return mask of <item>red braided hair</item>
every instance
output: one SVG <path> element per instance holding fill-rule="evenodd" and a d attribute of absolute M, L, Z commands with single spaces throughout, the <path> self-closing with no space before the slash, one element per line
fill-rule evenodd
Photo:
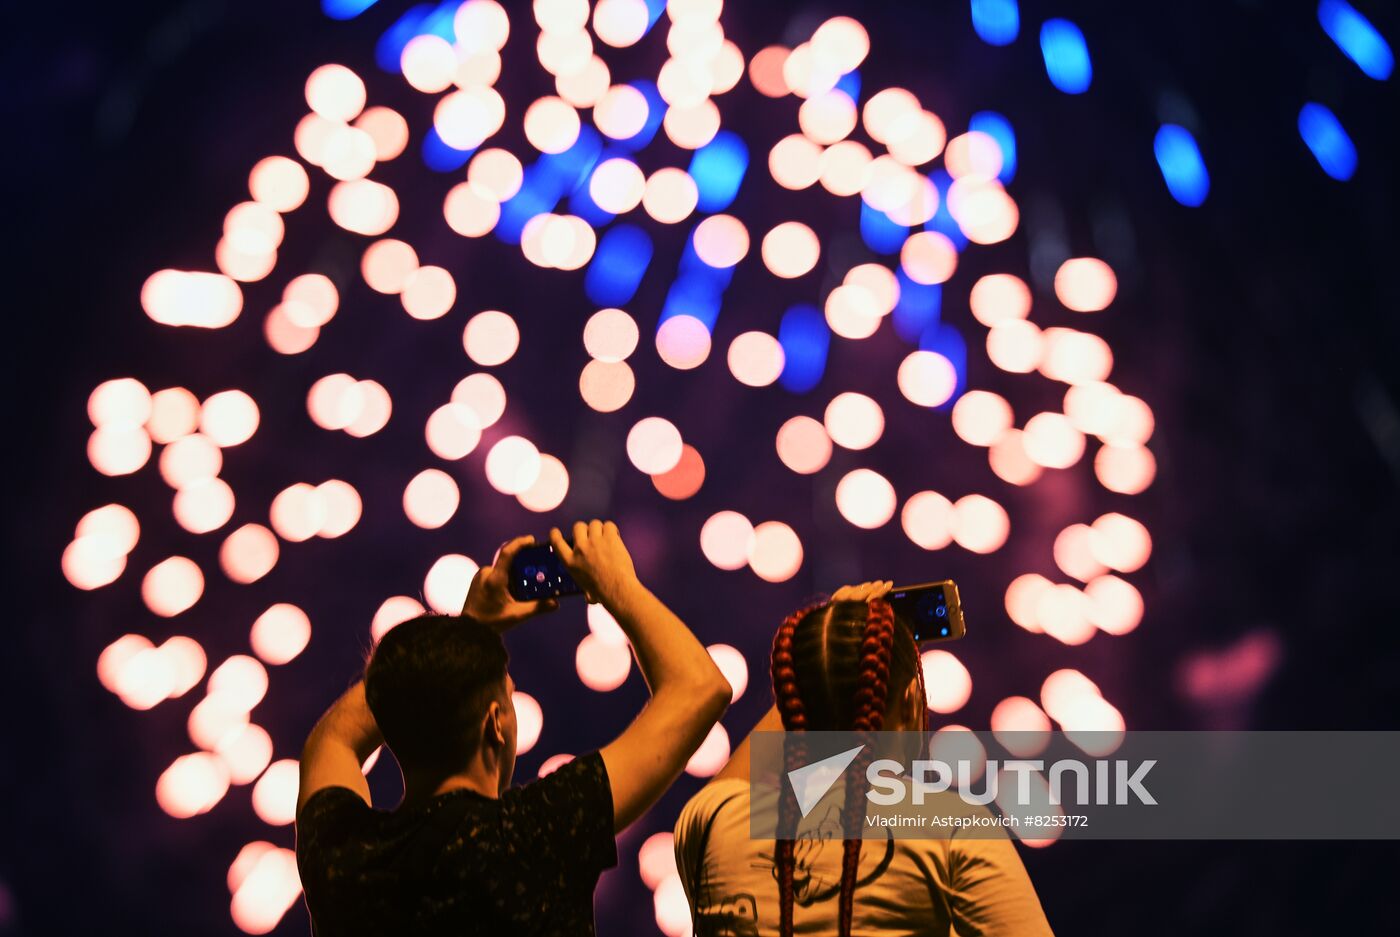
<path fill-rule="evenodd" d="M 786 618 L 774 638 L 772 657 L 772 675 L 775 698 L 785 729 L 785 770 L 790 770 L 806 756 L 802 733 L 809 728 L 809 708 L 800 684 L 821 683 L 827 699 L 817 701 L 827 720 L 851 724 L 816 727 L 833 729 L 850 728 L 862 733 L 881 731 L 889 700 L 890 675 L 896 640 L 900 640 L 899 656 L 902 666 L 912 666 L 919 689 L 920 729 L 926 729 L 927 719 L 923 681 L 916 648 L 907 628 L 897 631 L 893 611 L 887 600 L 879 599 L 866 603 L 865 621 L 859 637 L 853 700 L 831 699 L 832 673 L 799 673 L 793 642 L 798 629 L 818 607 L 827 610 L 822 633 L 811 639 L 824 646 L 830 638 L 831 605 L 804 609 Z M 868 744 L 846 774 L 846 795 L 842 813 L 843 849 L 839 904 L 839 937 L 850 937 L 862 839 L 867 768 L 874 755 Z M 795 792 L 785 788 L 779 802 L 778 839 L 775 845 L 775 869 L 779 887 L 780 937 L 793 937 L 796 801 Z M 817 668 L 831 664 L 830 657 L 822 650 Z"/>
<path fill-rule="evenodd" d="M 774 638 L 771 660 L 771 672 L 776 704 L 786 733 L 784 739 L 784 772 L 790 770 L 802 761 L 806 751 L 800 733 L 806 729 L 806 716 L 804 704 L 796 682 L 797 677 L 792 649 L 796 627 L 817 605 L 801 610 L 787 617 L 780 626 Z M 777 838 L 775 845 L 775 861 L 780 897 L 780 932 L 783 937 L 792 937 L 794 896 L 795 844 L 793 837 L 796 821 L 796 793 L 784 787 L 779 804 Z"/>

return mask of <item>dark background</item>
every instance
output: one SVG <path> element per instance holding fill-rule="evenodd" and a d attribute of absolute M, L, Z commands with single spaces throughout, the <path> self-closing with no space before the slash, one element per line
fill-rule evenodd
<path fill-rule="evenodd" d="M 724 720 L 736 741 L 764 708 L 763 664 L 772 625 L 810 594 L 851 578 L 958 578 L 974 625 L 958 653 L 974 673 L 974 696 L 956 720 L 980 727 L 1000 697 L 1035 693 L 1048 671 L 1073 665 L 1093 677 L 1134 728 L 1396 729 L 1400 447 L 1395 82 L 1369 80 L 1325 38 L 1310 2 L 1022 3 L 1022 36 L 1009 48 L 990 48 L 973 35 L 966 4 L 731 4 L 722 22 L 747 56 L 769 42 L 795 43 L 831 13 L 856 14 L 872 32 L 864 87 L 908 86 L 956 132 L 977 109 L 1006 113 L 1018 131 L 1021 230 L 1008 244 L 969 253 L 945 297 L 944 317 L 970 337 L 969 383 L 1006 393 L 1020 414 L 1059 403 L 1053 388 L 1009 386 L 981 358 L 965 288 L 982 268 L 1019 271 L 1048 296 L 1030 256 L 1039 248 L 1102 256 L 1120 273 L 1119 300 L 1086 326 L 1114 344 L 1116 383 L 1154 406 L 1158 481 L 1136 499 L 1104 495 L 1083 464 L 1026 490 L 1008 491 L 936 416 L 898 407 L 889 377 L 905 349 L 889 334 L 835 351 L 824 384 L 806 398 L 739 389 L 716 356 L 693 376 L 661 367 L 643 344 L 637 398 L 613 419 L 585 410 L 573 390 L 587 304 L 579 275 L 534 271 L 512 246 L 458 239 L 440 223 L 440 198 L 450 185 L 417 160 L 427 102 L 372 64 L 372 43 L 404 6 L 384 0 L 355 22 L 330 22 L 313 2 L 9 5 L 4 61 L 7 455 L 13 471 L 5 543 L 10 616 L 3 687 L 8 743 L 0 760 L 0 934 L 234 934 L 223 876 L 241 844 L 259 837 L 290 845 L 290 829 L 268 829 L 248 810 L 246 786 L 196 820 L 172 821 L 154 803 L 154 778 L 188 746 L 183 724 L 194 695 L 138 715 L 94 680 L 96 654 L 123 631 L 194 634 L 216 660 L 246 648 L 246 625 L 271 600 L 301 603 L 318 628 L 308 651 L 276 672 L 255 716 L 290 758 L 317 714 L 356 671 L 376 604 L 392 592 L 415 593 L 432 558 L 458 549 L 481 560 L 504 535 L 543 523 L 487 489 L 471 456 L 458 518 L 439 532 L 409 528 L 397 506 L 403 483 L 430 462 L 417 427 L 467 370 L 458 339 L 465 309 L 508 308 L 526 324 L 522 353 L 502 370 L 515 420 L 569 465 L 575 484 L 561 514 L 612 513 L 624 525 L 644 576 L 710 641 L 734 643 L 750 660 L 751 689 Z M 360 289 L 308 355 L 272 362 L 257 324 L 275 294 L 255 284 L 235 328 L 193 336 L 155 326 L 139 311 L 139 285 L 159 267 L 208 268 L 224 211 L 246 197 L 246 173 L 261 156 L 289 152 L 306 74 L 336 60 L 366 75 L 371 101 L 400 108 L 415 129 L 409 152 L 375 174 L 394 182 L 419 254 L 458 276 L 459 304 L 445 320 L 414 330 L 392 300 Z M 243 524 L 290 481 L 346 477 L 366 498 L 356 536 L 287 548 L 269 580 L 241 591 L 213 575 L 200 606 L 168 624 L 143 608 L 132 575 L 177 548 L 209 567 L 218 547 L 180 534 L 164 512 L 168 493 L 150 472 L 108 480 L 86 465 L 86 396 L 100 380 L 130 374 L 155 387 L 248 388 L 263 409 L 258 436 L 226 457 Z M 1382 930 L 1393 917 L 1394 843 L 1063 843 L 1025 856 L 1052 925 L 1062 934 Z M 775 472 L 770 445 L 777 425 L 849 388 L 876 392 L 891 420 L 876 457 L 900 490 L 986 491 L 1012 511 L 1012 542 L 992 556 L 914 550 L 894 524 L 870 534 L 845 525 L 830 506 L 833 479 L 861 462 L 847 453 L 813 481 Z M 1133 634 L 1066 649 L 1012 627 L 999 606 L 1006 583 L 1020 571 L 1054 573 L 1048 543 L 1063 525 L 1120 508 L 1144 520 L 1154 534 L 1153 562 L 1131 578 L 1147 598 L 1146 620 Z M 547 754 L 599 746 L 617 731 L 645 694 L 638 678 L 605 697 L 578 685 L 571 664 L 584 616 L 575 608 L 511 638 L 515 679 L 545 704 L 545 733 L 518 773 L 529 778 Z M 808 552 L 801 574 L 779 587 L 708 567 L 696 549 L 700 522 L 725 506 L 794 524 Z M 808 220 L 824 235 L 855 226 L 829 197 L 793 198 L 761 184 L 764 153 L 792 125 L 791 104 L 761 100 L 745 82 L 720 107 L 755 155 L 737 215 Z M 113 588 L 82 594 L 63 581 L 57 561 L 81 512 L 114 499 L 138 508 L 144 529 L 129 571 Z M 693 501 L 667 504 L 617 455 L 626 426 L 649 411 L 673 418 L 707 458 L 706 489 Z M 383 381 L 394 395 L 395 421 L 369 444 L 310 428 L 303 405 L 309 381 L 334 369 Z M 651 932 L 651 897 L 636 875 L 636 846 L 670 822 L 699 782 L 686 777 L 619 845 L 620 865 L 598 889 L 600 934 Z M 1250 637 L 1280 649 L 1277 666 L 1249 693 L 1212 701 L 1183 695 L 1179 673 L 1188 661 L 1222 658 Z M 291 216 L 274 284 L 305 268 L 354 275 L 360 243 L 308 207 Z M 1171 201 L 1151 156 L 1152 133 L 1165 120 L 1194 132 L 1213 178 L 1209 199 L 1197 210 Z M 1087 34 L 1096 74 L 1088 94 L 1068 97 L 1048 85 L 1035 42 L 1039 21 L 1056 14 L 1073 18 Z M 1360 167 L 1347 184 L 1325 177 L 1297 136 L 1297 108 L 1310 99 L 1336 110 L 1359 148 Z M 716 349 L 744 328 L 772 328 L 794 290 L 741 267 L 716 330 Z M 519 52 L 534 23 L 520 2 L 503 80 L 509 141 L 519 137 L 520 102 L 546 91 Z M 673 236 L 630 309 L 648 326 L 680 248 Z M 1358 5 L 1393 43 L 1400 34 L 1394 6 Z M 618 77 L 655 73 L 655 36 L 640 50 Z M 1324 769 L 1300 763 L 1298 784 L 1326 797 Z M 376 797 L 394 798 L 391 770 L 375 771 Z M 300 904 L 276 932 L 307 932 Z M 828 254 L 856 250 L 833 233 Z"/>

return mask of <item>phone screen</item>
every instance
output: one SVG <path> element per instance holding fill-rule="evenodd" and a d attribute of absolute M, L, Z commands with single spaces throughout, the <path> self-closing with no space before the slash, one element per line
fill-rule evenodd
<path fill-rule="evenodd" d="M 511 565 L 509 591 L 517 601 L 531 601 L 565 595 L 578 594 L 582 591 L 572 578 L 551 543 L 545 543 L 524 547 L 516 554 Z"/>
<path fill-rule="evenodd" d="M 909 624 L 916 642 L 940 641 L 961 638 L 966 632 L 956 584 L 949 580 L 896 588 L 887 597 L 896 614 Z"/>

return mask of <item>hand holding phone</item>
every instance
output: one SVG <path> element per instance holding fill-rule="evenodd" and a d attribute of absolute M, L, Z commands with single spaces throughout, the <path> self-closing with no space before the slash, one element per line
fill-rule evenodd
<path fill-rule="evenodd" d="M 462 614 L 503 631 L 530 616 L 557 608 L 557 601 L 549 595 L 519 596 L 513 586 L 511 571 L 522 553 L 534 548 L 534 537 L 527 535 L 513 539 L 502 546 L 492 564 L 479 569 L 471 582 L 463 609 Z"/>
<path fill-rule="evenodd" d="M 550 541 L 572 578 L 591 601 L 607 603 L 621 598 L 631 587 L 639 586 L 631 556 L 622 540 L 616 524 L 595 519 L 587 523 L 578 522 L 573 525 L 573 541 L 568 543 L 558 529 L 551 530 Z"/>
<path fill-rule="evenodd" d="M 509 570 L 509 590 L 512 597 L 521 602 L 553 598 L 565 595 L 579 594 L 583 591 L 570 574 L 554 545 L 549 542 L 525 546 L 515 554 Z"/>

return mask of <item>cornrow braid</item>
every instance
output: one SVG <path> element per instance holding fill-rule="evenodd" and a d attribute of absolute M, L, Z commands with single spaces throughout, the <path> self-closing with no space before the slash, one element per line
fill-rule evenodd
<path fill-rule="evenodd" d="M 853 728 L 861 734 L 864 745 L 853 767 L 846 772 L 846 794 L 843 809 L 843 855 L 839 902 L 839 937 L 851 937 L 855 888 L 857 883 L 868 782 L 866 772 L 873 755 L 868 734 L 882 730 L 888 699 L 890 666 L 894 641 L 894 619 L 892 607 L 881 598 L 869 602 L 865 625 L 861 636 L 859 666 L 855 697 L 856 710 Z"/>
<path fill-rule="evenodd" d="M 785 729 L 784 744 L 784 772 L 791 770 L 804 761 L 806 746 L 802 734 L 807 727 L 807 717 L 804 703 L 797 684 L 797 676 L 793 652 L 793 639 L 797 626 L 816 606 L 799 610 L 785 619 L 775 635 L 771 657 L 771 674 L 776 703 Z M 785 785 L 779 799 L 777 839 L 775 845 L 775 869 L 778 881 L 780 901 L 780 934 L 784 937 L 792 937 L 793 929 L 795 854 L 794 836 L 798 813 L 795 792 Z"/>
<path fill-rule="evenodd" d="M 771 668 L 775 700 L 786 732 L 784 743 L 785 771 L 805 763 L 808 748 L 804 735 L 807 729 L 849 729 L 863 734 L 883 730 L 892 685 L 901 692 L 917 679 L 920 709 L 919 729 L 926 728 L 927 713 L 917 648 L 909 628 L 897 620 L 888 602 L 878 599 L 868 602 L 837 602 L 806 608 L 786 618 L 774 637 Z M 846 795 L 841 816 L 843 847 L 838 921 L 840 937 L 851 937 L 855 893 L 858 880 L 868 766 L 874 755 L 868 743 L 846 774 Z M 795 876 L 795 838 L 798 812 L 795 792 L 785 785 L 779 795 L 777 835 L 775 845 L 775 875 L 779 892 L 779 932 L 782 937 L 791 937 L 794 929 Z"/>

